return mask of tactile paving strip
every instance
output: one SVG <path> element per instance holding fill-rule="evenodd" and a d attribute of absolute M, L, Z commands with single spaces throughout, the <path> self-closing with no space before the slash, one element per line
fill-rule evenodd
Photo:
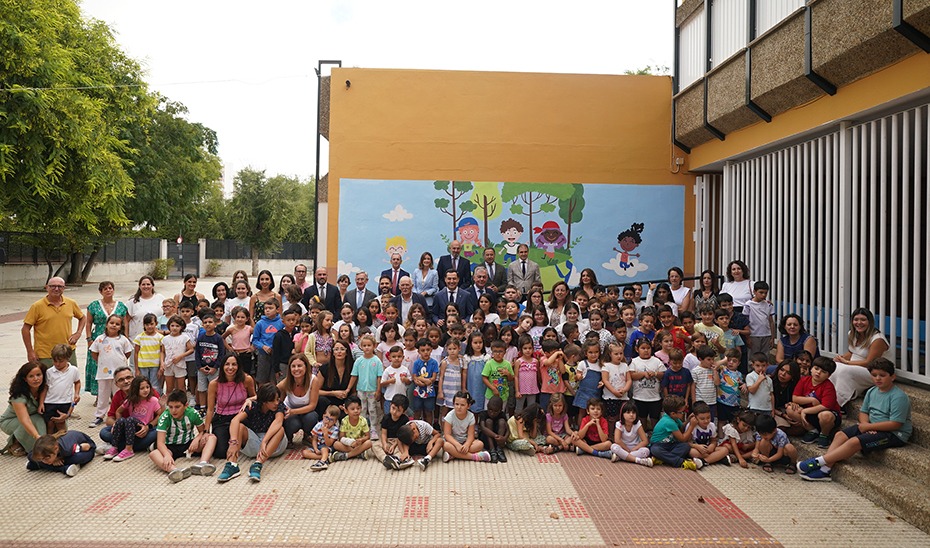
<path fill-rule="evenodd" d="M 748 518 L 748 515 L 743 512 L 734 504 L 728 499 L 724 497 L 705 497 L 704 501 L 720 512 L 725 518 Z"/>
<path fill-rule="evenodd" d="M 566 518 L 589 518 L 589 515 L 578 497 L 570 497 L 564 498 L 558 497 L 557 501 L 562 514 Z"/>
<path fill-rule="evenodd" d="M 107 512 L 113 508 L 119 503 L 128 497 L 132 493 L 115 493 L 102 498 L 93 505 L 85 510 L 85 513 L 93 513 L 102 514 Z"/>

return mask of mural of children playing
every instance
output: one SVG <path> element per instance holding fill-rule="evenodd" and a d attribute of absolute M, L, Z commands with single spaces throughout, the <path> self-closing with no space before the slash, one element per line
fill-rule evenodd
<path fill-rule="evenodd" d="M 390 264 L 390 259 L 394 253 L 400 254 L 403 263 L 406 259 L 407 247 L 407 241 L 405 237 L 401 236 L 394 236 L 396 237 L 387 238 L 385 249 L 388 258 L 382 261 Z"/>
<path fill-rule="evenodd" d="M 545 255 L 550 259 L 554 259 L 555 255 L 554 253 L 556 249 L 560 249 L 566 246 L 568 241 L 557 223 L 553 221 L 548 221 L 541 227 L 536 227 L 532 230 L 538 235 L 535 241 L 536 246 L 541 249 L 545 249 Z"/>
<path fill-rule="evenodd" d="M 507 219 L 500 224 L 500 233 L 504 240 L 503 245 L 503 253 L 504 251 L 503 264 L 506 266 L 510 262 L 516 260 L 517 256 L 517 251 L 520 244 L 520 239 L 523 234 L 524 229 L 521 223 L 511 218 Z"/>
<path fill-rule="evenodd" d="M 471 217 L 465 217 L 460 220 L 457 229 L 459 235 L 459 239 L 462 244 L 463 249 L 462 254 L 465 258 L 470 258 L 476 255 L 476 249 L 483 249 L 484 245 L 480 238 L 480 230 L 477 220 Z"/>
<path fill-rule="evenodd" d="M 619 266 L 625 270 L 632 266 L 632 262 L 629 257 L 640 257 L 640 254 L 629 253 L 637 248 L 642 242 L 641 234 L 644 228 L 644 223 L 633 223 L 630 229 L 622 232 L 618 235 L 618 243 L 621 249 L 613 248 L 613 250 L 619 253 Z"/>

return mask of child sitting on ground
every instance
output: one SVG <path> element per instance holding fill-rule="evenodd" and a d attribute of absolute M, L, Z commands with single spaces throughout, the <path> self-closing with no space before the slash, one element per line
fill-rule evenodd
<path fill-rule="evenodd" d="M 751 455 L 753 459 L 757 459 L 762 462 L 762 467 L 764 471 L 771 473 L 774 465 L 786 466 L 785 473 L 791 475 L 796 473 L 797 450 L 790 442 L 786 434 L 778 428 L 774 417 L 768 414 L 762 414 L 757 416 L 755 425 L 756 429 L 756 446 Z"/>
<path fill-rule="evenodd" d="M 510 433 L 506 447 L 513 451 L 531 455 L 545 450 L 546 439 L 539 426 L 539 422 L 543 418 L 541 408 L 535 403 L 531 403 L 518 412 L 507 421 Z"/>
<path fill-rule="evenodd" d="M 332 463 L 357 457 L 367 460 L 367 450 L 371 448 L 372 444 L 370 437 L 370 428 L 366 419 L 361 416 L 361 402 L 359 396 L 351 396 L 346 399 L 346 415 L 340 423 L 339 439 L 333 443 L 334 452 L 331 457 Z"/>
<path fill-rule="evenodd" d="M 209 476 L 215 471 L 215 466 L 209 462 L 216 444 L 216 439 L 214 435 L 206 432 L 200 415 L 188 406 L 188 398 L 184 390 L 174 389 L 168 397 L 167 404 L 168 409 L 161 414 L 156 427 L 157 433 L 156 448 L 149 453 L 151 460 L 160 468 L 167 472 L 169 479 L 173 484 L 194 474 Z M 189 454 L 201 453 L 201 460 L 191 467 L 178 468 L 175 460 Z"/>
<path fill-rule="evenodd" d="M 424 472 L 432 460 L 442 448 L 443 443 L 439 432 L 434 430 L 430 424 L 420 420 L 412 420 L 398 430 L 398 456 L 397 469 L 402 469 L 416 463 Z M 414 461 L 411 455 L 425 455 L 421 458 Z"/>
<path fill-rule="evenodd" d="M 454 408 L 447 413 L 443 419 L 444 440 L 444 447 L 443 462 L 447 462 L 453 458 L 484 462 L 490 462 L 490 453 L 483 450 L 484 446 L 482 442 L 476 439 L 475 432 L 476 419 L 474 415 L 468 410 L 473 401 L 467 391 L 458 390 L 454 395 L 453 400 Z"/>
<path fill-rule="evenodd" d="M 328 469 L 328 462 L 333 444 L 339 439 L 339 424 L 340 408 L 334 405 L 329 405 L 321 419 L 312 429 L 309 437 L 311 446 L 302 450 L 302 457 L 306 459 L 318 459 L 315 463 L 311 465 L 311 471 L 318 471 Z"/>
<path fill-rule="evenodd" d="M 748 410 L 744 410 L 739 412 L 733 422 L 725 424 L 722 429 L 724 441 L 721 444 L 727 444 L 730 452 L 734 457 L 729 457 L 731 463 L 735 460 L 739 462 L 740 466 L 744 468 L 748 468 L 747 458 L 751 458 L 756 446 L 755 435 L 753 428 L 755 421 L 755 414 Z"/>
<path fill-rule="evenodd" d="M 704 465 L 700 459 L 696 461 L 688 459 L 691 448 L 690 443 L 693 431 L 697 424 L 697 419 L 692 415 L 684 432 L 680 431 L 683 425 L 683 418 L 687 408 L 685 400 L 679 396 L 669 395 L 663 402 L 663 414 L 654 429 L 650 440 L 650 450 L 654 459 L 658 459 L 669 466 L 691 470 L 696 470 Z"/>
<path fill-rule="evenodd" d="M 868 389 L 860 410 L 859 423 L 838 432 L 828 450 L 823 456 L 806 460 L 798 465 L 802 479 L 810 481 L 831 481 L 831 469 L 838 462 L 849 458 L 859 451 L 866 455 L 873 452 L 891 448 L 902 447 L 908 440 L 912 432 L 910 400 L 906 393 L 894 385 L 896 378 L 896 371 L 894 363 L 884 358 L 877 358 L 870 363 L 868 368 L 875 386 Z"/>
<path fill-rule="evenodd" d="M 282 455 L 286 450 L 287 442 L 283 425 L 286 408 L 280 397 L 278 387 L 271 383 L 265 383 L 257 390 L 256 399 L 234 417 L 230 424 L 230 438 L 226 464 L 223 471 L 218 477 L 218 482 L 225 482 L 238 476 L 240 472 L 237 460 L 241 449 L 243 455 L 256 458 L 249 471 L 249 480 L 253 482 L 261 482 L 261 473 L 265 460 Z"/>
<path fill-rule="evenodd" d="M 53 363 L 53 367 L 47 369 L 45 373 L 48 385 L 39 394 L 39 413 L 43 415 L 49 433 L 53 434 L 58 430 L 67 431 L 67 419 L 71 414 L 73 406 L 79 402 L 81 386 L 80 373 L 77 368 L 68 362 L 73 352 L 68 344 L 58 344 L 53 347 L 51 354 Z M 102 399 L 107 399 L 108 395 L 103 395 Z"/>
<path fill-rule="evenodd" d="M 389 402 L 389 409 L 380 422 L 381 436 L 378 444 L 374 444 L 372 449 L 378 459 L 389 469 L 395 469 L 390 461 L 399 462 L 394 454 L 398 449 L 397 437 L 399 429 L 409 421 L 406 411 L 410 402 L 405 395 L 398 393 L 393 396 Z"/>
<path fill-rule="evenodd" d="M 74 477 L 82 465 L 91 461 L 95 454 L 95 444 L 90 437 L 80 431 L 60 431 L 53 435 L 49 434 L 40 436 L 36 441 L 32 451 L 27 456 L 27 470 L 44 470 L 60 472 L 70 477 Z"/>
<path fill-rule="evenodd" d="M 622 460 L 650 467 L 654 466 L 653 460 L 650 456 L 649 439 L 640 421 L 635 403 L 626 400 L 620 408 L 620 420 L 616 422 L 614 434 L 614 441 L 609 450 L 614 454 L 611 458 L 612 462 Z"/>
<path fill-rule="evenodd" d="M 807 432 L 802 439 L 802 443 L 809 444 L 816 442 L 820 448 L 825 449 L 830 446 L 830 436 L 840 423 L 840 407 L 836 398 L 836 390 L 829 378 L 836 369 L 835 361 L 822 356 L 813 360 L 809 377 L 801 377 L 796 386 L 792 398 L 792 402 L 786 406 L 786 413 L 789 419 L 797 421 L 802 425 Z"/>
<path fill-rule="evenodd" d="M 487 402 L 487 408 L 478 414 L 479 439 L 485 444 L 490 454 L 492 463 L 500 462 L 504 463 L 508 462 L 504 453 L 504 448 L 509 438 L 510 432 L 506 415 L 503 410 L 504 403 L 500 396 L 492 396 Z"/>
<path fill-rule="evenodd" d="M 610 458 L 614 459 L 608 434 L 609 430 L 607 419 L 603 417 L 604 409 L 604 402 L 599 398 L 590 398 L 587 403 L 587 414 L 582 420 L 578 429 L 571 438 L 576 448 L 576 452 L 579 456 L 586 453 L 603 458 Z"/>
<path fill-rule="evenodd" d="M 133 444 L 137 438 L 144 438 L 150 429 L 153 429 L 163 410 L 147 377 L 139 375 L 132 380 L 128 394 L 116 412 L 116 420 L 111 430 L 112 438 L 112 447 L 104 453 L 104 459 L 118 462 L 129 459 L 134 456 Z"/>
<path fill-rule="evenodd" d="M 567 410 L 567 405 L 564 395 L 560 393 L 555 393 L 550 398 L 545 418 L 546 422 L 546 443 L 556 451 L 563 450 L 570 450 L 572 446 L 571 441 L 574 433 L 571 427 L 570 420 Z"/>
<path fill-rule="evenodd" d="M 704 401 L 697 401 L 693 406 L 692 412 L 697 419 L 697 423 L 692 434 L 690 456 L 697 462 L 702 460 L 702 465 L 711 464 L 719 461 L 730 467 L 729 455 L 729 446 L 718 444 L 717 428 L 712 419 L 712 414 L 709 406 Z"/>

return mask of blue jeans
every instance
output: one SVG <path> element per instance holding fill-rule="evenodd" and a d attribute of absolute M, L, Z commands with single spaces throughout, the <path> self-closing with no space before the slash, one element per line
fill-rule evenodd
<path fill-rule="evenodd" d="M 690 451 L 690 446 L 688 443 L 674 441 L 670 442 L 653 443 L 650 448 L 652 456 L 661 460 L 666 464 L 676 468 L 680 468 L 686 459 Z"/>
<path fill-rule="evenodd" d="M 154 428 L 150 428 L 147 434 L 142 439 L 134 436 L 133 449 L 134 452 L 143 452 L 148 450 L 149 446 L 155 443 L 158 434 Z M 108 426 L 100 430 L 99 436 L 102 441 L 112 445 L 113 440 L 112 427 Z"/>

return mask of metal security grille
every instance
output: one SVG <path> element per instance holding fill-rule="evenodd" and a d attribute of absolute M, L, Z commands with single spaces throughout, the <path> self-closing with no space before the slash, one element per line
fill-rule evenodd
<path fill-rule="evenodd" d="M 695 237 L 697 271 L 710 267 L 720 274 L 732 259 L 741 259 L 749 265 L 752 279 L 768 281 L 778 316 L 793 312 L 801 316 L 823 350 L 829 353 L 845 353 L 852 310 L 861 306 L 871 310 L 897 357 L 899 376 L 929 384 L 925 353 L 928 331 L 927 312 L 930 308 L 930 289 L 926 280 L 930 267 L 930 206 L 927 187 L 930 170 L 930 107 L 924 105 L 858 124 L 843 122 L 835 132 L 754 158 L 728 164 L 722 174 L 698 177 Z"/>

